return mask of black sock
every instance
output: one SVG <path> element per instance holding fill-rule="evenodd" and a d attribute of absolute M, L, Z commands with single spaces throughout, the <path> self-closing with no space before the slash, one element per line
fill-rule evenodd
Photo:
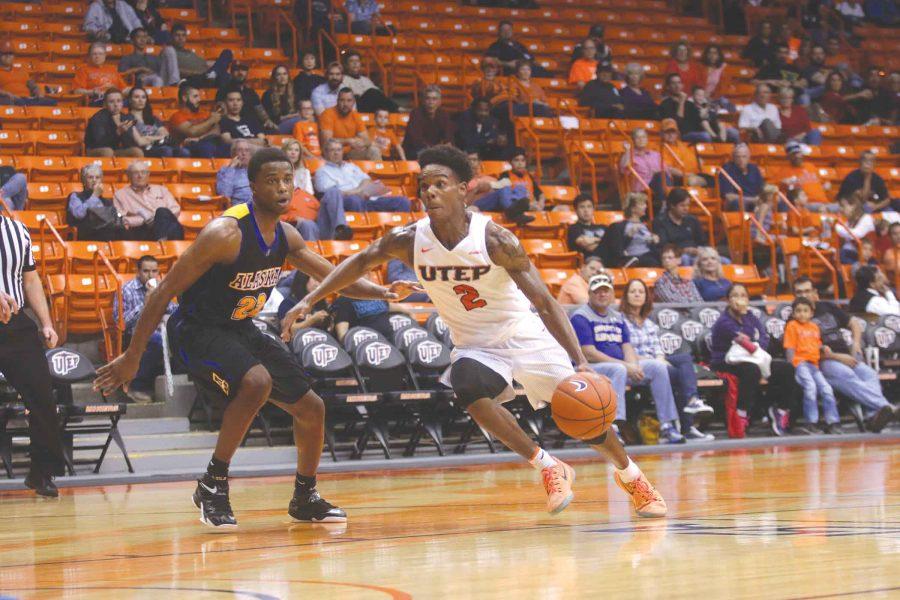
<path fill-rule="evenodd" d="M 316 488 L 316 476 L 307 477 L 297 473 L 295 479 L 295 491 L 302 493 L 310 493 Z"/>
<path fill-rule="evenodd" d="M 228 477 L 229 463 L 213 457 L 209 463 L 207 469 L 207 474 L 216 479 L 224 479 Z"/>

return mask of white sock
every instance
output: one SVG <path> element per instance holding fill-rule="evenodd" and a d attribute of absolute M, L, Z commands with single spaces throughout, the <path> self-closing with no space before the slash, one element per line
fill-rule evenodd
<path fill-rule="evenodd" d="M 641 472 L 639 468 L 629 457 L 627 466 L 623 469 L 615 469 L 619 476 L 624 483 L 628 483 L 635 480 L 640 476 Z"/>
<path fill-rule="evenodd" d="M 541 448 L 539 446 L 529 462 L 535 468 L 539 470 L 546 468 L 555 466 L 557 463 L 550 454 Z"/>

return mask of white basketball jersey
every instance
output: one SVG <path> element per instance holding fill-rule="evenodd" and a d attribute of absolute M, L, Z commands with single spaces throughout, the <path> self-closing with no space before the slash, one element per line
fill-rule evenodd
<path fill-rule="evenodd" d="M 417 222 L 414 252 L 414 268 L 421 284 L 449 329 L 454 345 L 458 347 L 491 347 L 503 342 L 524 328 L 542 328 L 539 318 L 531 311 L 531 304 L 505 270 L 490 260 L 486 244 L 486 228 L 491 219 L 480 213 L 471 213 L 468 234 L 450 251 L 434 235 L 427 217 Z"/>

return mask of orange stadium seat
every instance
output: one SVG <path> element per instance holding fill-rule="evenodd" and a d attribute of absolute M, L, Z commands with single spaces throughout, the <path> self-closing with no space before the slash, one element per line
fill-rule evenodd
<path fill-rule="evenodd" d="M 191 240 L 196 238 L 202 228 L 206 226 L 216 215 L 213 211 L 204 211 L 182 210 L 178 217 L 178 221 L 183 226 L 185 234 L 185 239 Z"/>
<path fill-rule="evenodd" d="M 319 245 L 322 256 L 332 262 L 337 264 L 368 246 L 369 242 L 365 241 L 358 241 L 320 240 Z"/>
<path fill-rule="evenodd" d="M 93 273 L 94 269 L 94 259 L 97 252 L 101 251 L 106 255 L 109 260 L 113 261 L 117 258 L 113 253 L 108 242 L 90 241 L 69 241 L 66 245 L 70 273 L 85 274 Z"/>
<path fill-rule="evenodd" d="M 576 268 L 580 262 L 581 253 L 569 251 L 565 246 L 563 242 L 557 239 L 522 239 L 521 243 L 524 250 L 535 261 L 537 268 Z"/>

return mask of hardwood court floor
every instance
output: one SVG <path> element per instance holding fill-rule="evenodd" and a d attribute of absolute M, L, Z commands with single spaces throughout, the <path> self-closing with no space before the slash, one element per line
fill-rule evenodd
<path fill-rule="evenodd" d="M 349 510 L 348 526 L 290 524 L 286 509 L 293 485 L 287 477 L 233 480 L 232 499 L 241 528 L 233 533 L 213 534 L 199 523 L 190 499 L 192 483 L 173 483 L 64 490 L 60 500 L 40 500 L 21 492 L 0 494 L 0 595 L 21 598 L 251 598 L 260 600 L 298 598 L 451 598 L 604 598 L 900 598 L 900 445 L 881 442 L 753 451 L 689 453 L 641 458 L 643 468 L 668 499 L 671 517 L 654 521 L 635 518 L 604 463 L 578 463 L 577 499 L 561 516 L 545 515 L 543 495 L 536 473 L 526 467 L 501 466 L 324 476 L 319 486 L 325 496 Z"/>

